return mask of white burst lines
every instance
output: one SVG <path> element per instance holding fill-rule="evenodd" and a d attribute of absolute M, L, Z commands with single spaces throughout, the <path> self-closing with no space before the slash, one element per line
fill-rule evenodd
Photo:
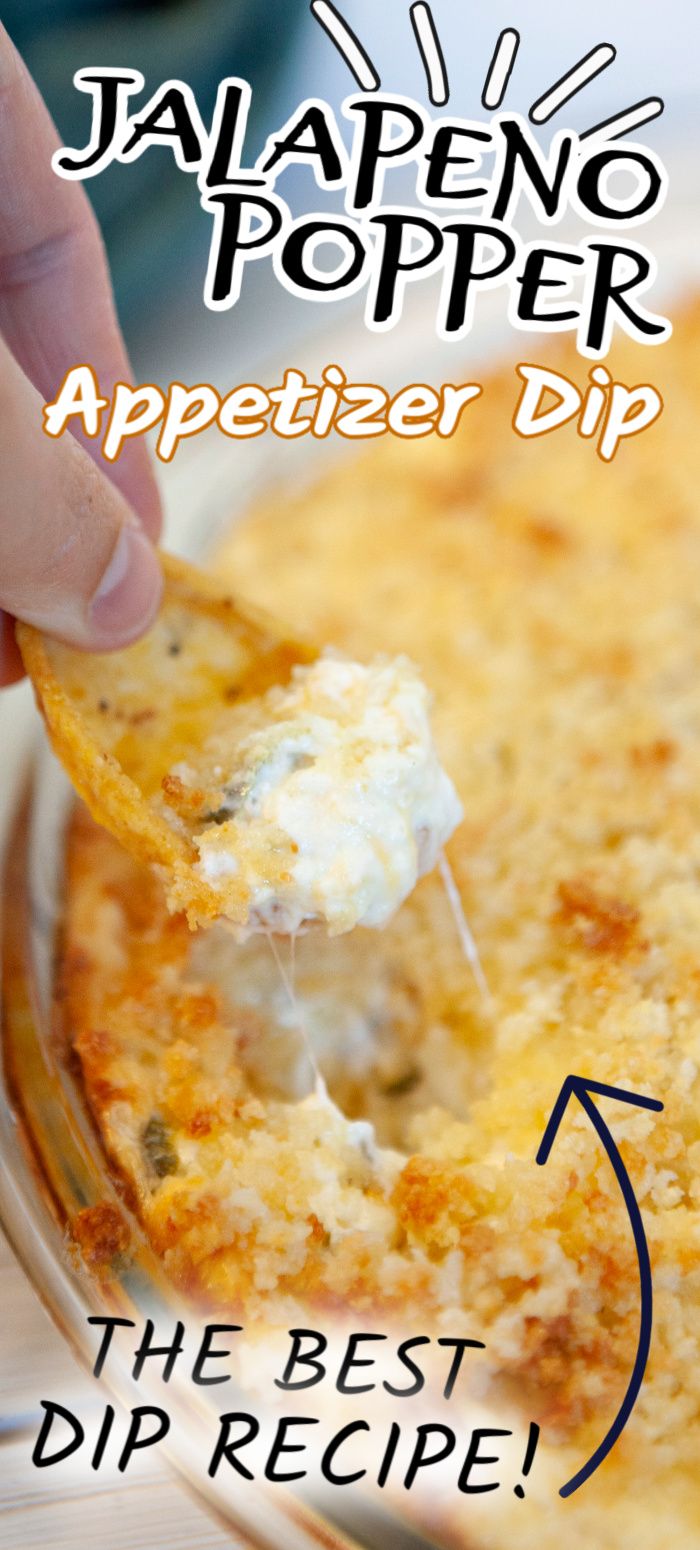
<path fill-rule="evenodd" d="M 368 92 L 376 91 L 382 83 L 369 57 L 360 41 L 330 0 L 311 0 L 310 10 L 331 39 L 348 66 L 361 90 Z"/>
<path fill-rule="evenodd" d="M 599 43 L 579 60 L 537 99 L 529 109 L 529 120 L 536 125 L 546 124 L 567 103 L 615 61 L 618 52 L 611 43 Z M 415 0 L 408 11 L 426 79 L 430 104 L 437 107 L 445 106 L 450 100 L 449 78 L 444 53 L 430 4 L 425 0 Z M 331 0 L 310 0 L 310 10 L 336 47 L 361 89 L 368 92 L 377 91 L 381 85 L 379 75 L 361 42 Z M 500 108 L 504 100 L 520 48 L 521 36 L 515 28 L 505 28 L 500 32 L 486 73 L 481 100 L 484 109 L 493 112 Z M 642 100 L 598 123 L 580 134 L 581 140 L 593 137 L 610 140 L 622 137 L 664 113 L 664 101 L 655 95 Z"/>
<path fill-rule="evenodd" d="M 529 119 L 537 125 L 546 122 L 567 102 L 599 74 L 611 65 L 616 57 L 616 50 L 612 45 L 603 43 L 594 48 L 564 75 L 533 104 L 529 111 Z"/>
<path fill-rule="evenodd" d="M 504 29 L 499 36 L 487 73 L 481 100 L 484 108 L 493 112 L 501 106 L 510 80 L 520 42 L 520 35 L 515 29 Z"/>
<path fill-rule="evenodd" d="M 417 44 L 426 74 L 430 103 L 434 106 L 445 106 L 449 101 L 449 86 L 444 56 L 442 48 L 430 7 L 424 0 L 417 0 L 410 8 L 410 16 Z"/>
<path fill-rule="evenodd" d="M 615 139 L 627 134 L 660 116 L 664 110 L 664 101 L 657 97 L 649 97 L 635 104 L 628 109 L 614 115 L 582 133 L 580 139 L 586 139 L 594 136 L 607 139 Z"/>

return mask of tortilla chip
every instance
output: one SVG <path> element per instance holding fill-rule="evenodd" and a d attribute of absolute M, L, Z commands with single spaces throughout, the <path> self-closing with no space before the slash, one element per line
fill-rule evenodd
<path fill-rule="evenodd" d="M 110 653 L 90 654 L 48 637 L 28 624 L 17 624 L 17 641 L 54 749 L 91 814 L 136 858 L 165 870 L 167 883 L 192 922 L 215 918 L 221 910 L 221 896 L 193 870 L 198 855 L 177 802 L 162 802 L 173 768 L 208 737 L 224 707 L 264 693 L 273 683 L 286 684 L 295 663 L 312 661 L 314 653 L 309 647 L 286 636 L 262 615 L 244 608 L 228 593 L 222 592 L 215 578 L 172 556 L 162 555 L 165 584 L 160 612 L 147 635 L 129 647 Z M 226 914 L 244 924 L 248 910 L 248 890 L 241 883 L 240 896 Z"/>

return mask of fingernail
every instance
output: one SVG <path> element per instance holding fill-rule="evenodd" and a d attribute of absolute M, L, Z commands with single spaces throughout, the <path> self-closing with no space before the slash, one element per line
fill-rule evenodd
<path fill-rule="evenodd" d="M 105 649 L 116 648 L 137 639 L 153 620 L 159 606 L 163 581 L 161 568 L 155 550 L 140 530 L 125 524 L 121 529 L 114 551 L 89 606 L 88 621 L 94 644 Z"/>

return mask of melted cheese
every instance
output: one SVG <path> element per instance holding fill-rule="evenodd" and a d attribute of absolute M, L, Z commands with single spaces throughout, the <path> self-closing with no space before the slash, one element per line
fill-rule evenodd
<path fill-rule="evenodd" d="M 430 694 L 407 658 L 379 659 L 367 666 L 327 654 L 309 666 L 297 667 L 288 688 L 271 690 L 260 702 L 260 724 L 230 751 L 230 764 L 226 767 L 226 746 L 217 747 L 215 775 L 223 781 L 223 805 L 195 839 L 202 875 L 225 893 L 227 879 L 242 874 L 251 894 L 250 925 L 291 934 L 308 921 L 323 921 L 333 935 L 359 925 L 383 926 L 425 873 L 433 869 L 442 848 L 462 816 L 455 789 L 439 762 L 430 729 Z"/>

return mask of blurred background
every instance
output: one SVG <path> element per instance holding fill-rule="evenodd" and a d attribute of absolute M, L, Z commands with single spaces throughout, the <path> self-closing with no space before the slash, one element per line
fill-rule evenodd
<path fill-rule="evenodd" d="M 88 65 L 128 66 L 144 73 L 147 87 L 131 101 L 139 107 L 166 78 L 180 78 L 192 85 L 205 125 L 209 124 L 219 79 L 237 73 L 252 81 L 253 103 L 246 153 L 252 162 L 272 129 L 279 126 L 306 95 L 321 95 L 339 109 L 343 96 L 356 87 L 348 69 L 309 10 L 308 0 L 3 0 L 2 19 L 33 72 L 67 146 L 83 147 L 90 134 L 91 98 L 72 87 L 73 72 Z M 155 380 L 183 373 L 183 350 L 190 372 L 212 381 L 231 376 L 232 362 L 260 354 L 260 322 L 292 341 L 320 324 L 319 310 L 294 301 L 273 282 L 268 262 L 248 266 L 242 303 L 228 313 L 208 314 L 201 299 L 212 219 L 200 209 L 195 177 L 179 172 L 168 147 L 152 147 L 132 166 L 117 164 L 85 185 L 99 215 L 110 255 L 118 303 L 137 375 Z M 697 77 L 700 54 L 700 8 L 696 0 L 589 0 L 585 6 L 530 0 L 433 0 L 432 9 L 447 63 L 452 97 L 447 112 L 479 118 L 483 81 L 498 33 L 506 25 L 520 29 L 521 45 L 504 106 L 524 111 L 581 56 L 603 40 L 617 46 L 618 59 L 540 131 L 545 143 L 564 122 L 580 130 L 649 95 L 660 95 L 668 105 L 665 116 L 641 130 L 641 138 L 664 153 L 698 143 Z M 338 8 L 364 43 L 385 88 L 415 96 L 427 105 L 427 89 L 409 18 L 409 0 L 338 0 Z M 297 212 L 329 204 L 306 169 L 290 169 L 280 177 L 280 191 Z M 387 184 L 393 197 L 406 197 L 398 170 Z M 325 326 L 332 325 L 334 306 L 323 309 Z"/>

